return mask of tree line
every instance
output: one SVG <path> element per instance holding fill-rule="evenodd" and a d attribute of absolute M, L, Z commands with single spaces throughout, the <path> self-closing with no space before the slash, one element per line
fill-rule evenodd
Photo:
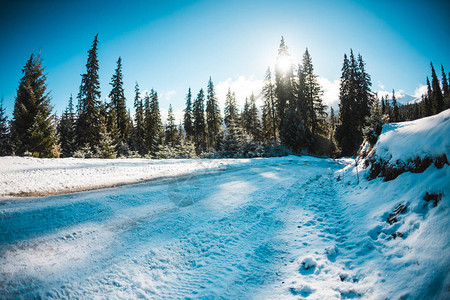
<path fill-rule="evenodd" d="M 88 52 L 85 74 L 81 74 L 81 81 L 75 108 L 71 94 L 67 107 L 60 117 L 53 115 L 41 56 L 32 54 L 22 70 L 23 76 L 20 80 L 16 95 L 12 121 L 7 121 L 2 103 L 0 107 L 0 155 L 27 155 L 39 157 L 98 157 L 102 158 L 127 157 L 169 158 L 278 156 L 290 153 L 305 153 L 323 155 L 354 155 L 364 137 L 374 144 L 384 123 L 415 119 L 437 113 L 449 107 L 449 83 L 442 65 L 442 79 L 440 83 L 432 64 L 431 84 L 427 77 L 428 90 L 420 102 L 401 106 L 397 104 L 394 91 L 391 103 L 384 97 L 380 102 L 371 88 L 371 79 L 361 55 L 355 55 L 351 49 L 349 55 L 345 54 L 341 74 L 338 115 L 331 107 L 329 115 L 322 99 L 323 95 L 308 49 L 304 52 L 301 63 L 294 65 L 287 46 L 282 36 L 274 70 L 267 69 L 262 90 L 258 95 L 263 99 L 263 107 L 257 108 L 256 97 L 253 93 L 245 100 L 242 110 L 238 107 L 235 93 L 229 89 L 226 95 L 223 115 L 220 108 L 212 79 L 208 81 L 206 89 L 200 89 L 196 95 L 188 88 L 182 123 L 176 125 L 172 106 L 169 107 L 166 123 L 162 124 L 157 90 L 151 89 L 150 93 L 141 94 L 139 84 L 135 84 L 134 117 L 127 108 L 123 85 L 122 58 L 118 57 L 116 69 L 110 81 L 111 89 L 107 101 L 102 102 L 99 78 L 98 39 L 97 34 Z"/>

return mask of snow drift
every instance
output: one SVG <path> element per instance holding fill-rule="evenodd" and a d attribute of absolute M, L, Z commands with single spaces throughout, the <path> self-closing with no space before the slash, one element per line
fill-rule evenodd
<path fill-rule="evenodd" d="M 407 122 L 395 123 L 390 123 L 383 126 L 382 132 L 377 142 L 368 154 L 368 159 L 364 161 L 366 167 L 370 165 L 370 169 L 369 178 L 372 179 L 378 176 L 384 177 L 387 181 L 394 179 L 401 174 L 408 171 L 418 173 L 425 171 L 433 163 L 438 168 L 442 168 L 445 164 L 449 164 L 448 158 L 450 157 L 450 108 L 437 115 Z"/>
<path fill-rule="evenodd" d="M 372 294 L 375 299 L 450 299 L 450 232 L 449 203 L 450 185 L 450 167 L 447 159 L 450 154 L 450 109 L 437 115 L 413 121 L 385 125 L 377 143 L 370 150 L 366 144 L 367 156 L 339 173 L 342 182 L 343 199 L 347 203 L 354 227 L 355 238 L 367 249 L 362 256 L 356 256 L 352 263 L 360 270 L 373 271 L 365 280 L 372 280 Z M 356 188 L 349 189 L 349 185 Z"/>

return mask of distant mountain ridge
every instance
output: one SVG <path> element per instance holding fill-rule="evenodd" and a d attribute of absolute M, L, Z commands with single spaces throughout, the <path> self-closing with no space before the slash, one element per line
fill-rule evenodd
<path fill-rule="evenodd" d="M 396 97 L 397 103 L 402 105 L 418 103 L 422 101 L 422 98 L 409 95 L 405 93 L 401 93 L 401 95 L 400 96 L 396 95 Z M 392 104 L 392 94 L 391 92 L 388 96 L 388 99 L 387 99 L 390 104 Z"/>

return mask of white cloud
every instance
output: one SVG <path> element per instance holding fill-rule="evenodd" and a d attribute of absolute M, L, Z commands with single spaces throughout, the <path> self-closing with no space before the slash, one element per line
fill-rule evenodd
<path fill-rule="evenodd" d="M 339 94 L 340 80 L 338 79 L 331 81 L 328 79 L 324 77 L 320 77 L 319 76 L 318 81 L 322 88 L 324 93 L 323 94 L 323 101 L 327 106 L 332 107 L 336 110 L 337 108 L 338 110 L 339 98 Z"/>
<path fill-rule="evenodd" d="M 427 85 L 419 84 L 419 87 L 415 89 L 414 96 L 416 98 L 420 98 L 423 94 L 424 96 L 427 92 Z"/>
<path fill-rule="evenodd" d="M 162 95 L 161 99 L 164 99 L 166 101 L 170 101 L 173 97 L 174 96 L 176 95 L 176 91 L 174 90 L 170 90 L 172 91 L 163 92 Z"/>
<path fill-rule="evenodd" d="M 225 98 L 229 87 L 231 91 L 236 93 L 236 98 L 238 105 L 242 108 L 245 101 L 245 98 L 250 96 L 253 91 L 256 98 L 257 105 L 261 107 L 262 103 L 261 97 L 260 95 L 262 90 L 263 84 L 263 79 L 255 79 L 254 76 L 246 77 L 241 75 L 236 79 L 229 78 L 224 81 L 218 83 L 215 88 L 219 103 L 222 111 L 225 103 Z"/>

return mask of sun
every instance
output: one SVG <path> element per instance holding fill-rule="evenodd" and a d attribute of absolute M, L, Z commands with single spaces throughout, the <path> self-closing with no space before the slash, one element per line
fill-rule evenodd
<path fill-rule="evenodd" d="M 292 64 L 290 56 L 286 55 L 281 55 L 277 58 L 276 65 L 276 70 L 283 74 L 286 74 L 291 71 L 292 67 Z"/>

